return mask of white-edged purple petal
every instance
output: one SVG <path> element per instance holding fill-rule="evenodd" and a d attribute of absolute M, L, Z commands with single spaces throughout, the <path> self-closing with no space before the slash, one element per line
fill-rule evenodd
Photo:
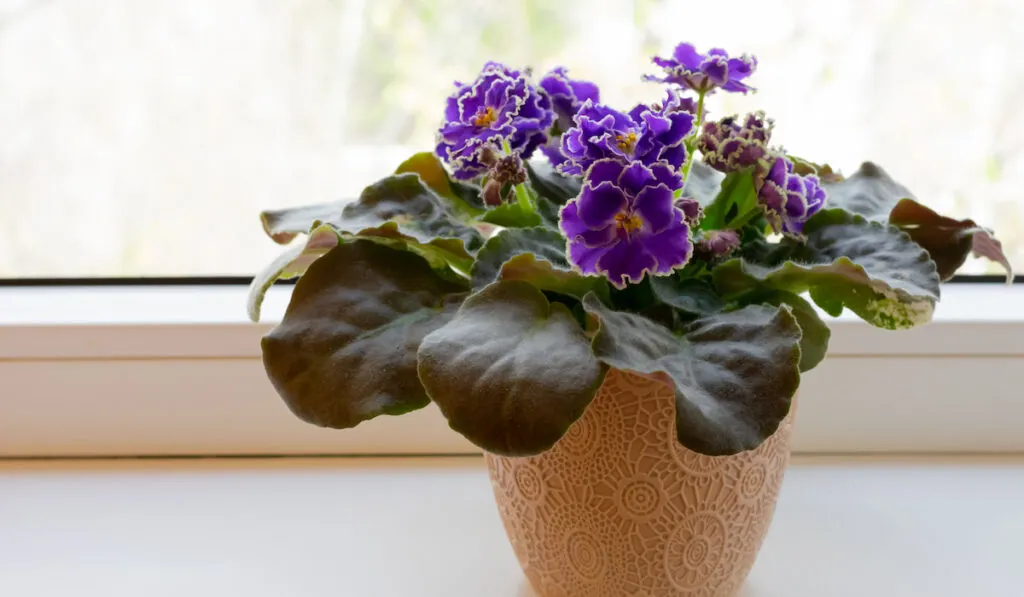
<path fill-rule="evenodd" d="M 674 198 L 673 193 L 668 187 L 660 184 L 655 186 L 647 186 L 638 194 L 633 202 L 633 213 L 639 216 L 644 223 L 644 233 L 659 233 L 672 224 L 674 218 L 678 214 L 680 221 L 682 217 L 682 213 L 675 209 L 673 205 Z"/>
<path fill-rule="evenodd" d="M 628 282 L 639 283 L 647 272 L 653 271 L 657 264 L 656 259 L 637 238 L 623 240 L 613 245 L 609 245 L 609 249 L 596 260 L 596 269 L 607 277 L 612 285 L 620 289 L 625 287 Z"/>
<path fill-rule="evenodd" d="M 623 194 L 622 190 L 609 182 L 603 182 L 595 186 L 585 184 L 577 200 L 577 212 L 580 219 L 587 227 L 592 229 L 605 227 L 613 222 L 615 216 L 627 207 L 627 197 Z"/>
<path fill-rule="evenodd" d="M 635 197 L 646 187 L 656 180 L 652 171 L 640 162 L 632 162 L 622 169 L 618 181 L 619 188 L 631 197 Z"/>
<path fill-rule="evenodd" d="M 694 45 L 686 42 L 678 44 L 674 49 L 673 54 L 674 60 L 680 65 L 691 71 L 697 71 L 704 58 L 696 49 Z"/>
<path fill-rule="evenodd" d="M 653 269 L 653 273 L 665 275 L 684 266 L 689 260 L 693 252 L 693 245 L 689 235 L 689 227 L 685 224 L 681 211 L 675 210 L 674 217 L 670 225 L 660 232 L 638 239 L 643 245 L 646 251 L 655 257 L 656 265 Z"/>
<path fill-rule="evenodd" d="M 621 162 L 615 159 L 602 159 L 594 162 L 590 167 L 586 175 L 586 182 L 588 185 L 595 186 L 606 181 L 617 185 L 624 166 Z"/>

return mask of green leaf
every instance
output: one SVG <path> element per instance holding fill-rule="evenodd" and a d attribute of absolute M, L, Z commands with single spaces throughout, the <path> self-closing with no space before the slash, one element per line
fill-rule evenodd
<path fill-rule="evenodd" d="M 841 181 L 823 185 L 828 194 L 828 206 L 839 207 L 877 221 L 887 221 L 909 234 L 912 239 L 926 249 L 937 265 L 940 279 L 944 281 L 952 277 L 963 264 L 970 253 L 986 258 L 1002 265 L 1007 272 L 1008 280 L 1012 280 L 1012 268 L 999 242 L 987 231 L 970 219 L 958 220 L 941 215 L 917 201 L 907 188 L 894 180 L 880 166 L 866 161 L 853 176 Z"/>
<path fill-rule="evenodd" d="M 674 385 L 676 397 L 676 431 L 679 442 L 688 449 L 707 455 L 729 455 L 756 448 L 776 431 L 790 409 L 791 400 L 799 385 L 800 327 L 787 308 L 752 305 L 735 311 L 716 314 L 696 320 L 680 336 L 639 315 L 609 310 L 592 294 L 584 299 L 584 308 L 599 321 L 599 329 L 593 340 L 594 352 L 600 360 L 611 367 L 646 374 L 665 374 Z"/>
<path fill-rule="evenodd" d="M 842 181 L 844 177 L 838 172 L 834 171 L 830 165 L 826 164 L 817 164 L 793 155 L 786 155 L 794 164 L 794 173 L 802 176 L 813 175 L 817 176 L 820 180 L 827 183 L 832 182 L 838 182 Z"/>
<path fill-rule="evenodd" d="M 660 301 L 684 312 L 695 315 L 708 315 L 719 312 L 724 309 L 725 305 L 721 298 L 710 283 L 704 280 L 691 278 L 680 279 L 675 276 L 665 276 L 663 277 L 651 277 L 651 284 L 655 297 Z"/>
<path fill-rule="evenodd" d="M 261 219 L 265 231 L 275 242 L 288 243 L 299 234 L 306 234 L 314 227 L 322 223 L 329 223 L 340 231 L 355 235 L 366 229 L 379 227 L 390 221 L 395 223 L 403 234 L 424 243 L 439 238 L 460 239 L 470 251 L 482 245 L 483 239 L 477 230 L 457 219 L 444 198 L 425 185 L 417 173 L 408 172 L 384 178 L 365 188 L 356 202 L 343 201 L 261 212 Z"/>
<path fill-rule="evenodd" d="M 724 175 L 699 159 L 694 161 L 687 181 L 684 187 L 683 196 L 690 197 L 697 200 L 700 205 L 706 208 L 712 204 L 718 195 L 723 183 Z"/>
<path fill-rule="evenodd" d="M 396 222 L 388 221 L 379 226 L 360 229 L 354 234 L 340 229 L 336 231 L 346 240 L 361 238 L 394 248 L 413 252 L 426 259 L 430 265 L 442 275 L 456 280 L 467 277 L 475 259 L 466 251 L 462 240 L 451 238 L 436 238 L 424 243 L 403 233 Z M 461 275 L 453 275 L 447 272 L 449 266 Z"/>
<path fill-rule="evenodd" d="M 582 298 L 587 292 L 594 291 L 607 295 L 607 282 L 599 276 L 586 276 L 573 270 L 566 257 L 565 239 L 559 233 L 543 227 L 504 229 L 489 239 L 478 253 L 472 272 L 473 286 L 478 289 L 500 279 L 528 281 L 541 289 Z"/>
<path fill-rule="evenodd" d="M 789 292 L 777 290 L 772 290 L 752 298 L 749 303 L 761 303 L 779 306 L 784 304 L 789 306 L 802 331 L 802 335 L 800 343 L 801 351 L 800 372 L 809 371 L 819 365 L 826 355 L 830 338 L 830 328 L 822 321 L 814 307 L 800 296 Z"/>
<path fill-rule="evenodd" d="M 580 299 L 591 291 L 605 298 L 609 297 L 609 285 L 605 279 L 595 276 L 585 276 L 574 271 L 564 269 L 544 259 L 538 259 L 533 253 L 525 253 L 514 256 L 502 265 L 498 279 L 503 280 L 518 280 L 527 282 L 540 289 Z"/>
<path fill-rule="evenodd" d="M 416 173 L 427 186 L 440 196 L 448 199 L 454 211 L 465 219 L 470 219 L 484 213 L 484 208 L 480 196 L 479 189 L 453 180 L 448 174 L 439 158 L 433 152 L 421 152 L 415 154 L 404 162 L 395 170 L 395 174 L 410 173 Z"/>
<path fill-rule="evenodd" d="M 805 224 L 806 245 L 792 244 L 792 260 L 773 267 L 750 263 L 742 259 L 732 259 L 713 269 L 713 283 L 727 301 L 747 293 L 771 289 L 799 293 L 810 291 L 812 298 L 831 314 L 840 303 L 873 325 L 889 329 L 905 329 L 929 322 L 940 294 L 939 279 L 934 263 L 923 249 L 895 227 L 865 219 L 840 209 L 822 210 Z"/>
<path fill-rule="evenodd" d="M 301 245 L 288 249 L 256 275 L 250 285 L 247 300 L 247 311 L 251 321 L 259 322 L 261 306 L 266 293 L 277 280 L 297 278 L 307 271 L 311 264 L 339 244 L 339 237 L 334 228 L 328 225 L 321 225 L 311 232 L 306 242 Z"/>
<path fill-rule="evenodd" d="M 582 414 L 603 380 L 604 370 L 592 353 L 589 342 L 565 305 L 549 302 L 542 292 L 530 284 L 519 281 L 500 281 L 467 298 L 451 321 L 424 338 L 419 348 L 419 376 L 432 400 L 437 404 L 452 428 L 487 452 L 509 456 L 537 454 L 550 448 Z"/>
<path fill-rule="evenodd" d="M 524 212 L 522 208 L 518 203 L 513 202 L 511 203 L 505 203 L 492 209 L 487 210 L 479 219 L 485 222 L 508 228 L 527 228 L 537 226 L 542 223 L 542 219 L 537 213 L 531 212 Z"/>
<path fill-rule="evenodd" d="M 582 187 L 582 178 L 565 176 L 555 171 L 553 167 L 546 161 L 535 160 L 524 162 L 529 182 L 535 192 L 558 206 L 563 205 L 580 194 Z"/>
<path fill-rule="evenodd" d="M 331 202 L 287 208 L 278 210 L 265 210 L 260 213 L 260 219 L 264 232 L 275 242 L 279 244 L 288 244 L 300 234 L 307 234 L 321 223 L 326 222 L 333 222 L 339 219 L 344 208 L 352 200 L 341 200 Z"/>
<path fill-rule="evenodd" d="M 474 250 L 482 244 L 483 238 L 477 230 L 456 219 L 443 198 L 426 186 L 417 174 L 405 173 L 387 177 L 365 188 L 357 202 L 345 206 L 339 221 L 334 222 L 339 229 L 353 233 L 363 229 L 381 225 L 389 221 L 395 222 L 403 233 L 423 242 L 428 242 L 436 238 L 451 238 L 463 240 L 467 249 Z"/>
<path fill-rule="evenodd" d="M 879 166 L 871 162 L 863 162 L 856 173 L 845 179 L 834 183 L 823 182 L 822 186 L 826 190 L 828 197 L 826 205 L 831 208 L 840 208 L 853 213 L 861 215 L 870 220 L 886 222 L 892 209 L 901 198 L 914 198 L 907 188 L 893 179 Z"/>
<path fill-rule="evenodd" d="M 726 228 L 739 228 L 751 218 L 760 212 L 757 201 L 757 193 L 755 189 L 752 167 L 741 171 L 728 174 L 722 181 L 720 191 L 714 200 L 705 210 L 704 218 L 701 222 L 701 230 L 714 230 Z"/>
<path fill-rule="evenodd" d="M 558 233 L 542 227 L 506 229 L 489 238 L 478 253 L 472 271 L 473 282 L 475 287 L 485 286 L 497 280 L 502 264 L 517 255 L 531 253 L 566 271 L 570 272 L 571 268 L 566 256 L 566 243 L 564 238 Z"/>
<path fill-rule="evenodd" d="M 302 420 L 322 427 L 349 428 L 382 414 L 396 415 L 424 407 L 429 400 L 418 379 L 416 353 L 423 337 L 448 322 L 468 287 L 442 279 L 423 258 L 406 251 L 396 250 L 362 238 L 336 247 L 313 263 L 296 285 L 282 322 L 262 339 L 263 360 L 268 377 L 290 410 Z"/>

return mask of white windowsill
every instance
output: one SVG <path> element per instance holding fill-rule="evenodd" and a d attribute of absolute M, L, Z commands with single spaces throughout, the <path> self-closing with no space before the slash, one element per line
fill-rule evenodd
<path fill-rule="evenodd" d="M 260 325 L 246 321 L 244 287 L 142 287 L 0 288 L 0 456 L 71 456 L 264 454 L 405 454 L 472 453 L 478 450 L 452 431 L 434 406 L 402 417 L 382 417 L 345 431 L 319 429 L 296 420 L 270 386 L 260 360 L 259 340 L 283 314 L 291 286 L 271 289 Z M 829 356 L 819 368 L 803 376 L 793 448 L 797 453 L 962 452 L 1024 452 L 1024 399 L 1024 285 L 947 285 L 933 322 L 912 331 L 891 332 L 871 327 L 852 316 L 826 320 L 833 330 Z"/>
<path fill-rule="evenodd" d="M 318 597 L 356 596 L 361 597 L 533 597 L 504 534 L 481 459 L 472 457 L 443 459 L 365 459 L 0 463 L 0 529 L 0 595 L 38 597 L 73 594 L 82 597 L 211 597 L 224 595 Z M 787 473 L 773 524 L 756 564 L 739 597 L 947 597 L 1020 595 L 1024 586 L 1024 571 L 1018 558 L 1024 551 L 1024 459 L 894 459 L 876 458 L 842 460 L 797 458 Z"/>

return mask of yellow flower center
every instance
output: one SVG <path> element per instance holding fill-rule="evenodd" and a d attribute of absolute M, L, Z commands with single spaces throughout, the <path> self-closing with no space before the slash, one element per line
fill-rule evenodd
<path fill-rule="evenodd" d="M 615 221 L 618 229 L 623 232 L 628 236 L 643 227 L 643 223 L 638 215 L 624 212 L 621 212 L 615 215 Z"/>
<path fill-rule="evenodd" d="M 487 107 L 480 110 L 472 121 L 475 126 L 480 127 L 488 127 L 496 121 L 498 116 L 495 110 L 491 107 Z"/>
<path fill-rule="evenodd" d="M 617 135 L 616 138 L 617 147 L 624 152 L 631 153 L 634 151 L 637 141 L 637 135 L 635 132 L 631 132 L 625 135 Z"/>

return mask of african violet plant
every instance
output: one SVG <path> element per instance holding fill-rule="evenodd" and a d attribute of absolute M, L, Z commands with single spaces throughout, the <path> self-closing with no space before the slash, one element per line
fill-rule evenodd
<path fill-rule="evenodd" d="M 288 406 L 300 419 L 323 427 L 348 428 L 380 415 L 399 415 L 435 403 L 454 429 L 483 449 L 502 455 L 529 455 L 549 449 L 586 409 L 609 367 L 650 374 L 675 385 L 678 441 L 698 453 L 723 456 L 754 448 L 772 434 L 787 414 L 802 373 L 817 366 L 826 354 L 830 331 L 810 302 L 833 317 L 848 309 L 874 326 L 906 329 L 929 322 L 940 295 L 940 282 L 952 276 L 971 252 L 1006 263 L 998 243 L 972 221 L 945 218 L 919 203 L 877 165 L 865 163 L 849 178 L 771 144 L 773 121 L 762 112 L 711 119 L 706 104 L 719 92 L 747 93 L 758 62 L 714 48 L 704 54 L 684 42 L 667 58 L 652 59 L 661 72 L 644 78 L 661 85 L 660 101 L 622 111 L 601 103 L 598 87 L 556 68 L 542 78 L 490 61 L 472 83 L 457 83 L 446 103 L 435 150 L 413 155 L 391 175 L 368 186 L 356 200 L 262 213 L 265 231 L 280 244 L 308 235 L 254 279 L 249 314 L 256 321 L 265 290 L 278 279 L 299 277 L 283 320 L 261 342 L 267 375 Z"/>

